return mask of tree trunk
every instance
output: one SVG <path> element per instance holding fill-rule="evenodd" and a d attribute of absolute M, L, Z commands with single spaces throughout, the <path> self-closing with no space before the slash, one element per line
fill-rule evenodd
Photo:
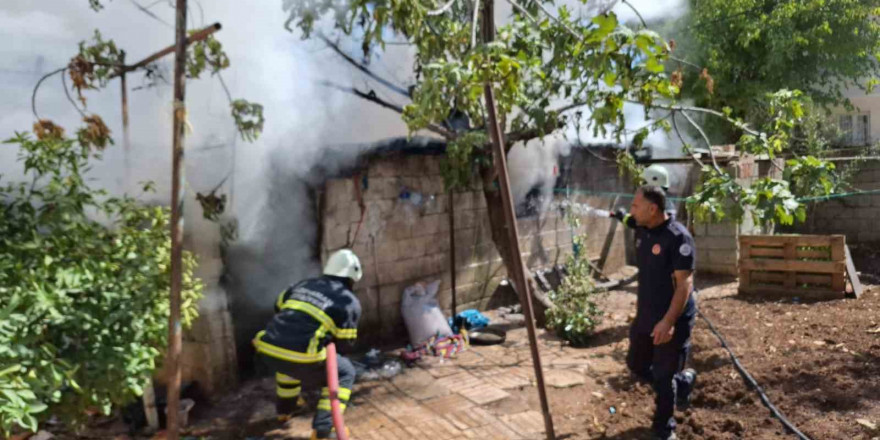
<path fill-rule="evenodd" d="M 486 201 L 492 239 L 501 257 L 508 274 L 512 273 L 514 253 L 512 245 L 509 241 L 501 194 L 495 183 L 496 174 L 493 167 L 487 167 L 482 170 L 483 189 L 484 197 Z M 553 307 L 553 303 L 539 288 L 529 268 L 525 267 L 525 277 L 532 295 L 535 300 L 533 304 L 536 323 L 539 327 L 544 327 L 546 323 L 545 314 L 546 310 Z M 521 303 L 527 300 L 523 293 L 516 290 Z"/>

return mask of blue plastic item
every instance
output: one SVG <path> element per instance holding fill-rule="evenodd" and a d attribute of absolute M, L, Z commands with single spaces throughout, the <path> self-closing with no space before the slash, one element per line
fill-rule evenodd
<path fill-rule="evenodd" d="M 455 333 L 458 333 L 460 329 L 460 325 L 463 323 L 466 330 L 471 330 L 483 328 L 489 324 L 490 320 L 476 309 L 469 309 L 461 312 L 457 315 L 455 317 L 449 318 L 449 323 Z"/>

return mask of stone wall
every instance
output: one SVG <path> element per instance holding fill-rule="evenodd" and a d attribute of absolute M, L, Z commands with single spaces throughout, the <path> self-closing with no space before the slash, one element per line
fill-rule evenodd
<path fill-rule="evenodd" d="M 400 313 L 401 293 L 406 286 L 421 280 L 442 279 L 439 301 L 446 313 L 450 313 L 452 298 L 450 260 L 452 253 L 450 240 L 449 195 L 445 193 L 440 168 L 441 156 L 392 154 L 368 160 L 359 173 L 326 181 L 321 198 L 321 252 L 324 259 L 330 252 L 348 245 L 358 254 L 364 267 L 364 278 L 356 287 L 363 304 L 362 339 L 368 343 L 406 335 Z M 456 294 L 458 311 L 469 308 L 485 309 L 505 301 L 497 287 L 506 276 L 505 269 L 492 241 L 485 199 L 477 181 L 471 191 L 456 193 L 453 197 L 456 273 Z M 541 268 L 563 263 L 572 250 L 572 234 L 585 231 L 597 231 L 587 243 L 586 253 L 597 260 L 607 246 L 605 268 L 614 271 L 623 265 L 623 229 L 609 219 L 585 219 L 579 231 L 573 231 L 557 211 L 542 209 L 536 213 L 519 219 L 520 244 L 524 259 L 530 268 Z M 545 209 L 549 204 L 546 199 L 540 202 Z M 606 182 L 605 178 L 595 176 L 596 181 Z M 363 203 L 363 213 L 358 202 L 359 197 Z"/>

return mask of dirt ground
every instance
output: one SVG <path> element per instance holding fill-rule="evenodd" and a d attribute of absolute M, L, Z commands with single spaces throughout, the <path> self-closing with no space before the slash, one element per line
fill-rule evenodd
<path fill-rule="evenodd" d="M 733 279 L 699 278 L 699 309 L 713 322 L 744 365 L 788 419 L 812 439 L 880 439 L 880 431 L 870 425 L 880 425 L 880 288 L 869 285 L 861 299 L 839 299 L 808 303 L 790 298 L 751 298 L 736 295 L 737 282 Z M 508 326 L 507 342 L 499 346 L 474 347 L 454 361 L 440 364 L 434 360 L 407 370 L 397 378 L 356 384 L 352 404 L 345 417 L 355 439 L 411 439 L 421 432 L 436 438 L 498 438 L 541 439 L 543 429 L 525 329 L 490 313 L 494 323 Z M 654 396 L 650 387 L 633 381 L 624 367 L 628 325 L 634 310 L 635 286 L 609 293 L 605 304 L 608 316 L 589 346 L 574 348 L 541 330 L 539 336 L 551 410 L 558 439 L 639 439 L 648 436 Z M 700 374 L 690 410 L 677 414 L 679 439 L 764 439 L 791 438 L 739 376 L 727 354 L 703 320 L 698 320 L 694 334 L 691 364 Z M 274 419 L 274 385 L 271 379 L 247 381 L 236 393 L 212 406 L 194 411 L 188 435 L 192 438 L 235 439 L 307 439 L 310 415 L 304 414 L 283 425 Z M 472 388 L 484 387 L 499 396 L 489 398 L 457 388 L 463 380 Z M 108 431 L 88 438 L 128 438 Z"/>

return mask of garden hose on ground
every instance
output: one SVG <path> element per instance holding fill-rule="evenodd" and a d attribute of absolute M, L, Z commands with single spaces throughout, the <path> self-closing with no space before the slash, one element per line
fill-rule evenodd
<path fill-rule="evenodd" d="M 762 388 L 747 371 L 727 344 L 727 342 L 706 316 L 698 310 L 697 313 L 706 323 L 709 327 L 710 331 L 718 338 L 722 346 L 728 353 L 736 369 L 749 386 L 753 388 L 758 393 L 763 404 L 770 410 L 771 414 L 778 419 L 789 432 L 795 435 L 801 440 L 812 440 L 801 432 L 790 422 L 786 418 L 770 401 Z"/>

